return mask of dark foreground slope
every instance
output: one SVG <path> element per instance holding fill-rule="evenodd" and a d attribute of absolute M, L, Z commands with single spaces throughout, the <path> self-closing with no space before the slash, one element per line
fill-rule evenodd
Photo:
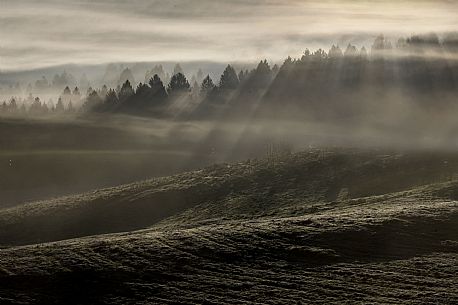
<path fill-rule="evenodd" d="M 172 216 L 164 225 L 170 222 L 174 226 L 179 224 L 186 227 L 219 222 L 225 219 L 249 219 L 264 216 L 281 217 L 307 214 L 330 202 L 395 192 L 422 185 L 453 180 L 458 172 L 458 154 L 412 153 L 397 154 L 375 151 L 334 150 L 330 151 L 316 150 L 291 155 L 270 157 L 262 160 L 251 160 L 243 163 L 217 165 L 200 170 L 96 191 L 79 195 L 58 198 L 0 210 L 0 245 L 18 245 L 59 240 L 105 233 L 112 233 L 147 228 Z"/>
<path fill-rule="evenodd" d="M 114 210 L 129 204 L 141 214 L 136 200 L 150 198 L 150 205 L 166 208 L 152 193 L 173 189 L 178 198 L 186 198 L 175 212 L 153 218 L 153 207 L 145 210 L 151 218 L 148 229 L 87 237 L 49 243 L 6 247 L 0 251 L 0 304 L 164 304 L 168 303 L 299 304 L 374 304 L 456 304 L 458 299 L 458 182 L 453 180 L 454 166 L 453 156 L 424 154 L 388 155 L 375 152 L 311 152 L 274 160 L 222 166 L 160 180 L 151 181 L 85 195 L 71 205 L 69 198 L 54 201 L 53 206 L 45 202 L 29 205 L 30 210 L 1 210 L 2 242 L 24 244 L 39 240 L 67 237 L 54 235 L 64 222 L 58 220 L 70 213 L 75 219 L 68 232 L 77 233 L 77 221 L 84 227 L 88 214 L 82 212 L 90 206 L 107 205 L 101 198 L 114 202 L 109 209 Z M 36 222 L 36 233 L 29 228 L 27 220 L 51 218 L 57 216 L 55 229 L 50 223 L 45 230 Z M 106 231 L 124 229 L 116 225 L 123 221 L 106 222 L 99 215 L 101 227 Z M 116 200 L 116 194 L 129 194 L 129 200 Z"/>

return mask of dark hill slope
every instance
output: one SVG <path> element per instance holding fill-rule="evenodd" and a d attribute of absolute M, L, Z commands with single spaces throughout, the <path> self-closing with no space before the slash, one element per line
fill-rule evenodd
<path fill-rule="evenodd" d="M 217 222 L 227 219 L 250 219 L 263 216 L 280 217 L 303 215 L 318 210 L 333 202 L 400 191 L 433 182 L 450 180 L 458 170 L 458 155 L 423 153 L 389 154 L 377 151 L 364 152 L 347 150 L 324 151 L 317 150 L 281 157 L 270 158 L 235 164 L 218 165 L 201 170 L 97 191 L 85 194 L 26 204 L 18 207 L 0 210 L 0 245 L 17 245 L 51 241 L 107 233 L 127 231 L 150 227 L 162 221 L 163 226 L 182 224 L 185 228 Z"/>
<path fill-rule="evenodd" d="M 135 232 L 96 236 L 45 244 L 0 249 L 0 304 L 278 304 L 458 304 L 458 201 L 458 181 L 421 187 L 401 192 L 328 203 L 313 211 L 304 212 L 302 216 L 241 218 L 184 229 L 168 221 L 166 230 L 159 227 Z"/>

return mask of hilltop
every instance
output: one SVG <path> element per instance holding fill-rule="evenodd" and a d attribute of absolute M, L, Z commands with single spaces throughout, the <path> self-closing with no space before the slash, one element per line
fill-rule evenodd
<path fill-rule="evenodd" d="M 458 184 L 457 178 L 458 156 L 449 153 L 335 150 L 317 150 L 232 164 L 221 164 L 195 171 L 52 200 L 37 202 L 0 210 L 0 287 L 1 304 L 41 304 L 212 303 L 246 303 L 273 304 L 284 303 L 327 304 L 358 303 L 397 304 L 454 303 L 458 302 L 458 288 L 456 282 L 458 251 Z"/>

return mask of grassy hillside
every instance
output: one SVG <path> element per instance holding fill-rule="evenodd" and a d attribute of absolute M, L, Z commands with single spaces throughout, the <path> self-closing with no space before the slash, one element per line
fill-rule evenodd
<path fill-rule="evenodd" d="M 414 154 L 388 154 L 376 151 L 363 152 L 357 151 L 327 151 L 317 150 L 292 155 L 247 161 L 242 163 L 217 165 L 200 170 L 163 178 L 159 178 L 78 195 L 31 203 L 16 207 L 0 210 L 0 245 L 16 245 L 57 240 L 106 233 L 118 232 L 146 228 L 163 221 L 162 225 L 181 225 L 186 227 L 218 222 L 227 219 L 249 219 L 262 216 L 279 217 L 302 215 L 321 209 L 331 202 L 394 192 L 434 182 L 451 180 L 458 171 L 458 156 L 447 154 L 418 153 Z"/>
<path fill-rule="evenodd" d="M 174 143 L 167 139 L 169 126 L 164 127 L 165 123 L 151 120 L 148 124 L 144 122 L 134 123 L 127 118 L 103 117 L 86 120 L 73 118 L 48 120 L 40 120 L 0 119 L 0 191 L 0 208 L 9 207 L 28 201 L 35 201 L 107 187 L 159 176 L 166 176 L 208 164 L 204 153 L 197 158 L 193 156 L 193 143 L 184 140 L 177 134 L 173 137 Z"/>
<path fill-rule="evenodd" d="M 346 303 L 367 304 L 453 304 L 458 302 L 458 285 L 456 279 L 458 259 L 458 182 L 454 180 L 458 164 L 458 158 L 450 154 L 414 153 L 396 154 L 374 151 L 336 151 L 311 151 L 284 157 L 215 166 L 198 171 L 98 191 L 82 195 L 29 204 L 0 211 L 0 303 L 5 304 L 174 304 L 178 303 L 287 304 L 342 304 Z M 34 244 L 40 241 L 55 241 L 50 243 Z"/>

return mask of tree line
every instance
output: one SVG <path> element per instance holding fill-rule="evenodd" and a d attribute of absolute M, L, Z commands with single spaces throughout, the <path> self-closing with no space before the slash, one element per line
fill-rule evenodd
<path fill-rule="evenodd" d="M 171 78 L 158 66 L 147 72 L 144 83 L 132 84 L 132 77 L 128 69 L 123 71 L 122 84 L 114 88 L 103 87 L 98 89 L 89 88 L 83 98 L 77 87 L 73 91 L 66 87 L 56 104 L 44 103 L 38 99 L 23 101 L 13 99 L 8 103 L 4 102 L 0 111 L 12 113 L 18 112 L 22 113 L 75 112 L 73 105 L 82 101 L 81 113 L 121 113 L 147 116 L 197 118 L 212 116 L 223 113 L 227 115 L 241 115 L 269 109 L 274 112 L 288 108 L 303 111 L 313 115 L 321 115 L 327 112 L 357 112 L 361 102 L 370 99 L 381 99 L 386 92 L 400 91 L 405 95 L 418 97 L 419 101 L 427 100 L 434 101 L 433 96 L 456 96 L 458 86 L 458 61 L 454 56 L 447 57 L 446 54 L 456 55 L 458 51 L 458 40 L 455 36 L 445 37 L 442 41 L 434 34 L 399 39 L 394 45 L 382 35 L 376 38 L 372 45 L 369 53 L 364 46 L 360 49 L 349 43 L 344 50 L 334 44 L 328 52 L 320 49 L 313 52 L 306 49 L 300 58 L 295 59 L 288 57 L 281 66 L 270 66 L 267 60 L 261 60 L 255 69 L 236 71 L 232 65 L 227 65 L 217 83 L 208 75 L 204 77 L 203 72 L 199 70 L 200 83 L 195 79 L 189 82 L 179 64 L 175 68 Z M 24 103 L 30 105 L 29 109 L 25 109 Z M 167 78 L 168 82 L 164 83 L 163 78 Z"/>

